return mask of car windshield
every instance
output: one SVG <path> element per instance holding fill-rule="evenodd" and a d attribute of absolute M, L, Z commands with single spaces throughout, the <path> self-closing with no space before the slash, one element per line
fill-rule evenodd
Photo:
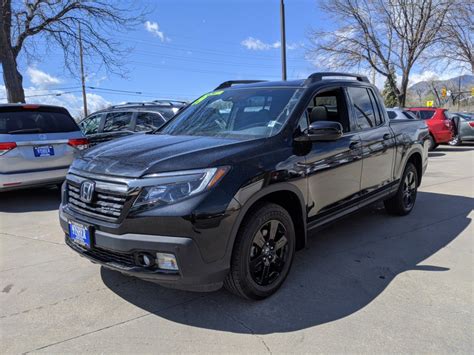
<path fill-rule="evenodd" d="M 64 113 L 58 112 L 32 111 L 15 111 L 11 112 L 0 112 L 0 134 L 17 134 L 40 133 L 51 133 L 66 132 L 79 131 L 79 128 L 72 118 L 68 115 Z"/>
<path fill-rule="evenodd" d="M 237 88 L 207 93 L 196 100 L 186 109 L 180 113 L 160 130 L 160 134 L 179 135 L 206 136 L 241 139 L 251 139 L 269 137 L 278 133 L 287 121 L 304 90 L 295 88 Z"/>

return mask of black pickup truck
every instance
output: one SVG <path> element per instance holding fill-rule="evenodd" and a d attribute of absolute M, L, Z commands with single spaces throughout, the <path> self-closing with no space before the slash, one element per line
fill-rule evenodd
<path fill-rule="evenodd" d="M 83 256 L 108 268 L 170 287 L 202 291 L 216 290 L 223 285 L 233 293 L 251 299 L 263 299 L 276 291 L 288 275 L 296 250 L 306 247 L 308 230 L 322 226 L 373 202 L 383 200 L 388 213 L 402 215 L 410 213 L 414 206 L 418 188 L 427 165 L 428 129 L 421 120 L 389 120 L 380 95 L 364 76 L 339 73 L 316 73 L 303 80 L 276 82 L 227 82 L 196 100 L 158 130 L 147 134 L 119 139 L 88 150 L 73 162 L 63 187 L 60 221 L 67 245 Z"/>

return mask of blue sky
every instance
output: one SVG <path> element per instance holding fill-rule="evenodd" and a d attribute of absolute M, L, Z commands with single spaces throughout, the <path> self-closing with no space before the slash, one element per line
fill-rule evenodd
<path fill-rule="evenodd" d="M 211 90 L 224 81 L 234 79 L 257 79 L 278 80 L 281 76 L 279 9 L 279 0 L 141 0 L 153 9 L 143 24 L 130 32 L 118 34 L 115 39 L 121 41 L 125 47 L 134 48 L 125 59 L 128 77 L 124 78 L 106 73 L 86 60 L 87 85 L 102 89 L 90 90 L 88 95 L 90 111 L 114 103 L 150 100 L 160 98 L 193 99 Z M 80 88 L 79 74 L 72 76 L 64 70 L 61 54 L 53 53 L 28 63 L 22 59 L 20 69 L 23 74 L 28 102 L 42 102 L 64 105 L 75 115 L 79 113 L 82 103 Z M 288 78 L 302 78 L 319 69 L 305 59 L 309 44 L 307 38 L 308 32 L 313 28 L 331 29 L 331 23 L 327 14 L 321 13 L 315 0 L 286 0 L 286 11 Z M 62 92 L 58 89 L 70 87 L 72 92 L 58 96 L 31 96 Z M 111 93 L 108 89 L 142 92 L 141 94 Z M 4 86 L 0 84 L 0 98 L 4 97 Z"/>

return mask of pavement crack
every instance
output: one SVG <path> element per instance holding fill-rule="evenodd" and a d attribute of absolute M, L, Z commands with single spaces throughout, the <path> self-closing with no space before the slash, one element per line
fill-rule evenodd
<path fill-rule="evenodd" d="M 30 240 L 43 242 L 56 245 L 65 245 L 64 243 L 56 242 L 51 241 L 42 239 L 35 238 L 19 235 L 10 233 L 0 232 L 0 234 L 2 234 L 8 236 L 20 238 Z"/>
<path fill-rule="evenodd" d="M 38 348 L 24 352 L 23 354 L 26 354 L 38 351 L 57 345 L 73 340 L 87 336 L 93 334 L 125 324 L 140 319 L 153 315 L 155 313 L 146 312 L 146 313 L 126 320 L 109 325 L 92 331 L 86 332 L 76 336 L 68 338 L 63 340 L 48 344 Z M 189 303 L 193 302 L 204 297 L 205 296 L 198 296 L 200 297 L 195 297 L 191 299 L 184 301 L 159 309 L 160 311 L 164 311 Z"/>
<path fill-rule="evenodd" d="M 251 335 L 256 337 L 262 344 L 266 349 L 266 350 L 269 354 L 273 354 L 270 348 L 263 337 L 255 332 L 254 330 L 243 321 L 235 317 L 231 314 L 224 310 L 220 306 L 216 301 L 211 298 L 210 297 L 210 301 L 214 303 L 228 318 L 237 323 L 250 332 Z"/>

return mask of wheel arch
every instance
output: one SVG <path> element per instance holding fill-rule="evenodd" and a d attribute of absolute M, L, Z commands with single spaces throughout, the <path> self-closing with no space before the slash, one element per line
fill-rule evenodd
<path fill-rule="evenodd" d="M 417 171 L 418 181 L 418 186 L 420 186 L 422 178 L 423 172 L 423 164 L 422 155 L 420 152 L 416 151 L 410 154 L 405 164 L 403 171 L 405 171 L 406 166 L 410 163 L 413 163 Z"/>
<path fill-rule="evenodd" d="M 260 205 L 265 202 L 278 204 L 288 211 L 292 219 L 295 228 L 296 246 L 297 250 L 306 247 L 307 237 L 306 205 L 301 191 L 295 186 L 289 183 L 279 183 L 281 184 L 267 186 L 254 194 L 244 202 L 239 201 L 238 193 L 236 196 L 236 200 L 242 203 L 238 217 L 233 227 L 227 248 L 226 255 L 230 260 L 234 246 L 236 237 L 240 229 L 245 218 L 251 215 L 252 210 L 256 208 Z"/>

